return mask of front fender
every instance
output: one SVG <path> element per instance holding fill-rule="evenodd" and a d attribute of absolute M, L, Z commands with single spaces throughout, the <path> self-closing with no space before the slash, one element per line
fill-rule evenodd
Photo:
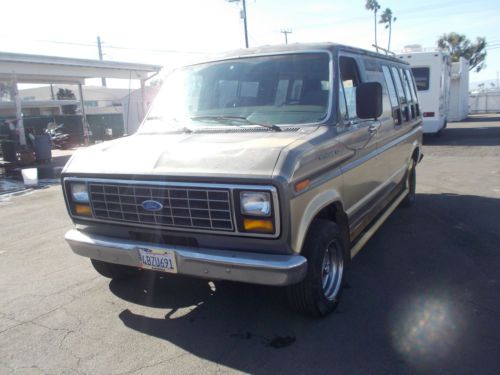
<path fill-rule="evenodd" d="M 295 253 L 300 253 L 307 233 L 312 222 L 319 212 L 324 208 L 330 205 L 338 202 L 342 204 L 341 196 L 337 189 L 329 189 L 321 192 L 321 193 L 314 195 L 314 191 L 306 193 L 296 199 L 303 200 L 308 203 L 303 208 L 299 207 L 293 211 L 297 213 L 302 212 L 300 220 L 294 220 L 295 226 L 291 232 L 295 234 L 292 240 L 292 248 Z"/>

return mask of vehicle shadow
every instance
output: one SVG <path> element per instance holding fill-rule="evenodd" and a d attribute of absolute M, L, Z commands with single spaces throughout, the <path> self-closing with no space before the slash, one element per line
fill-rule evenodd
<path fill-rule="evenodd" d="M 289 311 L 283 289 L 226 282 L 215 282 L 148 273 L 135 280 L 110 283 L 110 290 L 117 296 L 138 305 L 122 311 L 119 316 L 125 327 L 167 341 L 200 358 L 244 372 L 257 374 L 278 373 L 389 373 L 425 372 L 437 368 L 446 373 L 465 373 L 474 371 L 477 364 L 481 364 L 482 373 L 495 373 L 500 325 L 493 323 L 500 313 L 500 294 L 497 281 L 492 283 L 500 273 L 499 242 L 500 200 L 486 197 L 443 194 L 417 194 L 417 203 L 413 208 L 397 210 L 353 261 L 343 298 L 336 312 L 323 319 L 308 318 Z M 158 318 L 147 307 L 166 309 L 164 317 Z"/>
<path fill-rule="evenodd" d="M 464 121 L 459 123 L 455 123 L 443 130 L 442 134 L 438 136 L 432 135 L 424 135 L 424 146 L 496 146 L 500 145 L 500 117 L 486 117 L 479 117 L 469 118 Z"/>
<path fill-rule="evenodd" d="M 463 120 L 462 122 L 500 122 L 500 115 L 498 114 L 487 114 L 485 115 L 472 115 Z"/>

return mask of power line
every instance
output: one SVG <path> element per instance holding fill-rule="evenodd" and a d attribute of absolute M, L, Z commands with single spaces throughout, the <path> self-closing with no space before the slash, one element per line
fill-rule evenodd
<path fill-rule="evenodd" d="M 170 49 L 159 49 L 149 48 L 131 47 L 117 46 L 113 45 L 109 45 L 102 43 L 106 48 L 123 50 L 142 51 L 164 53 L 169 53 L 198 54 L 206 54 L 210 52 L 194 51 L 190 51 Z M 80 46 L 96 48 L 97 43 L 93 43 L 73 42 L 53 40 L 40 39 L 18 38 L 19 39 L 34 42 L 38 42 L 55 44 L 68 45 Z M 0 36 L 0 38 L 7 38 L 12 39 L 12 36 Z"/>
<path fill-rule="evenodd" d="M 210 52 L 192 51 L 177 50 L 169 49 L 150 49 L 146 48 L 130 47 L 119 46 L 109 45 L 105 45 L 106 47 L 107 48 L 123 50 L 147 51 L 149 52 L 168 53 L 172 54 L 173 53 L 195 54 L 199 55 L 202 54 L 206 54 Z"/>
<path fill-rule="evenodd" d="M 436 10 L 443 9 L 447 9 L 446 13 L 447 17 L 455 15 L 459 15 L 463 14 L 463 10 L 457 9 L 456 1 L 450 1 L 452 2 L 445 3 L 430 7 L 428 6 L 421 6 L 403 10 L 398 12 L 398 18 L 401 18 L 401 15 L 410 15 L 412 19 L 419 18 L 417 19 L 423 20 L 437 18 L 442 18 L 442 12 L 436 12 Z M 295 25 L 294 29 L 320 28 L 327 26 L 333 26 L 351 23 L 354 21 L 362 21 L 368 18 L 365 16 L 359 16 L 355 17 L 343 17 L 340 19 L 333 19 L 329 22 L 309 24 Z M 496 10 L 496 8 L 488 9 L 482 9 L 471 12 L 474 14 L 481 14 L 486 13 L 490 14 L 492 10 Z M 430 14 L 427 12 L 433 12 Z M 426 13 L 428 14 L 421 14 Z"/>

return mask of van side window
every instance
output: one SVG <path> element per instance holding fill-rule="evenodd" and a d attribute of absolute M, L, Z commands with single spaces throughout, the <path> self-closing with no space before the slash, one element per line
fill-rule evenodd
<path fill-rule="evenodd" d="M 293 82 L 293 83 L 290 95 L 290 100 L 293 101 L 299 101 L 301 97 L 302 88 L 303 84 L 303 80 L 301 79 L 295 79 Z"/>
<path fill-rule="evenodd" d="M 411 73 L 409 69 L 405 69 L 407 70 L 404 70 L 406 80 L 408 83 L 412 97 L 413 100 L 416 104 L 418 101 L 418 99 L 414 84 L 414 82 L 412 78 Z"/>
<path fill-rule="evenodd" d="M 339 92 L 340 90 L 339 97 L 339 109 L 342 120 L 348 120 L 348 115 L 346 101 L 343 85 L 341 83 L 340 87 Z"/>
<path fill-rule="evenodd" d="M 395 86 L 388 67 L 386 66 L 382 66 L 382 68 L 388 90 L 390 101 L 392 107 L 397 107 L 399 104 Z"/>
<path fill-rule="evenodd" d="M 397 68 L 393 67 L 391 69 L 394 81 L 395 81 L 396 86 L 399 99 L 401 104 L 403 104 L 407 103 L 407 101 L 403 87 Z"/>
<path fill-rule="evenodd" d="M 216 91 L 218 94 L 218 98 L 217 105 L 220 107 L 225 107 L 228 102 L 236 100 L 237 96 L 238 86 L 238 81 L 234 80 L 221 80 L 217 82 Z"/>
<path fill-rule="evenodd" d="M 276 89 L 275 99 L 274 101 L 274 105 L 279 106 L 281 106 L 285 104 L 287 100 L 290 79 L 279 79 Z"/>
<path fill-rule="evenodd" d="M 358 70 L 356 62 L 353 58 L 341 56 L 339 59 L 340 75 L 341 83 L 345 98 L 347 110 L 347 119 L 357 119 L 356 102 L 356 89 L 360 82 Z"/>
<path fill-rule="evenodd" d="M 400 68 L 399 67 L 399 72 L 403 82 L 403 86 L 405 94 L 406 97 L 408 102 L 410 102 L 415 101 L 415 100 L 412 93 L 411 94 L 409 83 L 402 69 Z"/>

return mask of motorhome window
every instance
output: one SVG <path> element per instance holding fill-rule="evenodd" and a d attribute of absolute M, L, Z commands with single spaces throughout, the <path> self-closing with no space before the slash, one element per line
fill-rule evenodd
<path fill-rule="evenodd" d="M 407 80 L 412 96 L 413 99 L 415 103 L 418 102 L 418 97 L 415 88 L 411 73 L 409 69 L 405 69 L 404 71 L 406 80 Z"/>
<path fill-rule="evenodd" d="M 386 66 L 382 66 L 383 73 L 384 75 L 387 88 L 392 108 L 393 107 L 397 107 L 399 104 L 395 86 L 388 67 Z"/>
<path fill-rule="evenodd" d="M 393 67 L 391 68 L 392 72 L 392 75 L 395 82 L 399 99 L 400 103 L 403 104 L 407 103 L 407 101 L 399 73 L 398 72 L 397 68 Z"/>
<path fill-rule="evenodd" d="M 408 101 L 415 101 L 410 89 L 409 83 L 407 80 L 407 78 L 404 73 L 403 69 L 400 68 L 399 71 L 401 78 L 402 78 L 404 91 Z"/>
<path fill-rule="evenodd" d="M 411 68 L 416 82 L 417 90 L 420 91 L 424 91 L 429 89 L 430 68 L 428 67 L 419 67 L 417 68 Z"/>
<path fill-rule="evenodd" d="M 166 77 L 163 85 L 145 121 L 139 132 L 159 132 L 186 126 L 249 126 L 253 123 L 276 124 L 306 124 L 324 121 L 329 113 L 330 103 L 330 56 L 326 53 L 314 53 L 296 53 L 268 56 L 238 58 L 189 66 L 175 71 Z"/>
<path fill-rule="evenodd" d="M 356 89 L 360 82 L 358 70 L 356 62 L 353 58 L 347 57 L 339 57 L 339 63 L 341 83 L 345 98 L 346 102 L 347 110 L 347 118 L 352 119 L 357 118 L 356 103 Z"/>

